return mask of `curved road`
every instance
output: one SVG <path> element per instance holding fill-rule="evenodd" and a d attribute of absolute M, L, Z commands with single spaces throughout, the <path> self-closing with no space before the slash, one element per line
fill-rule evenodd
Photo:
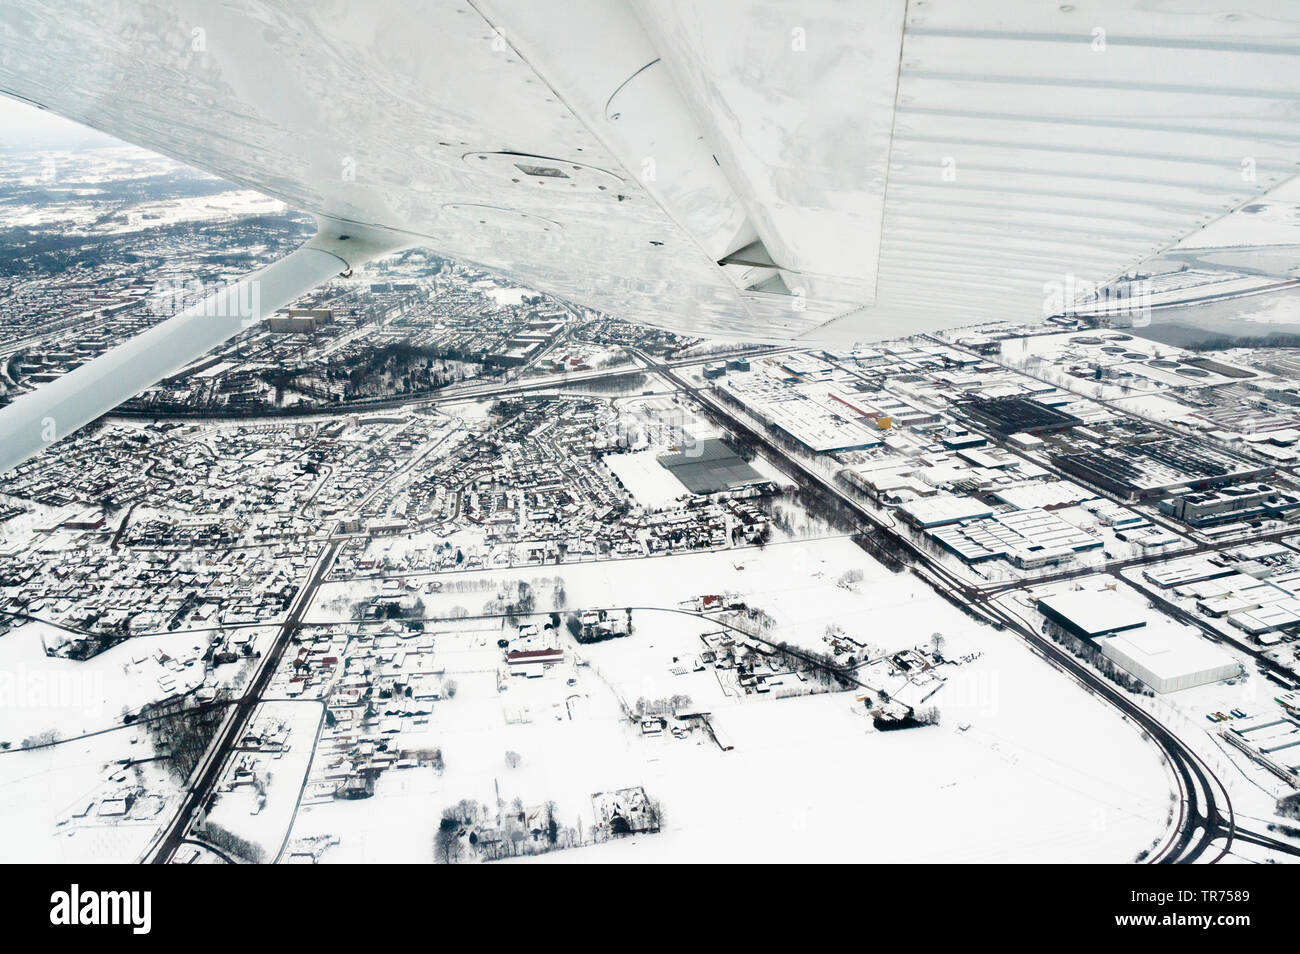
<path fill-rule="evenodd" d="M 778 465 L 802 487 L 828 496 L 857 516 L 869 531 L 880 535 L 911 558 L 914 570 L 941 594 L 995 625 L 1015 632 L 1042 658 L 1119 711 L 1122 716 L 1148 734 L 1167 759 L 1180 789 L 1180 814 L 1173 834 L 1149 861 L 1160 863 L 1216 862 L 1226 856 L 1236 840 L 1300 857 L 1300 847 L 1240 827 L 1236 822 L 1227 790 L 1202 759 L 1168 728 L 1119 689 L 993 599 L 997 592 L 985 592 L 957 577 L 823 475 L 785 453 L 763 434 L 677 375 L 672 368 L 634 349 L 627 349 L 645 364 L 645 369 L 659 374 L 705 407 L 710 414 L 725 421 L 732 430 L 766 445 Z M 155 863 L 167 861 L 184 840 L 193 816 L 215 784 L 228 754 L 243 733 L 310 601 L 336 556 L 340 544 L 331 542 L 302 590 L 248 691 L 232 711 L 167 832 L 159 840 L 149 858 Z"/>
<path fill-rule="evenodd" d="M 1241 828 L 1236 823 L 1227 790 L 1199 756 L 1162 723 L 1117 688 L 1059 646 L 989 600 L 989 595 L 959 579 L 827 478 L 785 452 L 760 431 L 736 417 L 734 413 L 677 375 L 672 368 L 630 348 L 650 370 L 660 374 L 723 421 L 735 432 L 763 444 L 777 464 L 801 486 L 829 496 L 863 520 L 876 533 L 887 538 L 896 548 L 909 554 L 915 566 L 924 567 L 932 588 L 949 590 L 950 598 L 1022 637 L 1036 653 L 1118 710 L 1124 717 L 1144 730 L 1164 754 L 1179 784 L 1181 810 L 1175 835 L 1150 860 L 1157 863 L 1189 863 L 1204 860 L 1217 862 L 1227 855 L 1235 839 L 1300 856 L 1300 848 Z"/>

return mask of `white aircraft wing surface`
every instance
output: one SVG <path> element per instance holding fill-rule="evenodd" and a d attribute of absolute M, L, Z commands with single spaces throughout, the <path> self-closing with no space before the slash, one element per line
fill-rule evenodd
<path fill-rule="evenodd" d="M 1293 176 L 1300 153 L 1300 6 L 1285 0 L 1013 2 L 1009 0 L 382 0 L 6 0 L 0 7 L 0 91 L 270 195 L 341 228 L 363 228 L 487 267 L 522 284 L 624 318 L 690 334 L 762 341 L 863 342 L 991 320 L 1040 318 L 1050 288 L 1107 282 Z"/>

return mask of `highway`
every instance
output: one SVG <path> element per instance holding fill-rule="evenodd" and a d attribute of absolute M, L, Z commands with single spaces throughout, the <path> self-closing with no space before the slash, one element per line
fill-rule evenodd
<path fill-rule="evenodd" d="M 333 565 L 347 538 L 334 538 L 325 546 L 303 587 L 298 593 L 276 637 L 244 695 L 227 713 L 214 743 L 210 745 L 194 776 L 197 780 L 190 787 L 166 833 L 147 854 L 151 863 L 166 863 L 185 839 L 194 814 L 214 789 L 229 754 L 242 737 L 292 638 L 302 624 L 302 619 Z M 388 480 L 376 486 L 357 504 L 359 513 L 382 491 L 413 470 L 446 440 L 444 436 L 414 456 L 394 472 Z"/>

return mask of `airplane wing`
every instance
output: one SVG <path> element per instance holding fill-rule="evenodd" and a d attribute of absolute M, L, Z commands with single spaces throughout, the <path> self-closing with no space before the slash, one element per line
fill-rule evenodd
<path fill-rule="evenodd" d="M 0 409 L 0 474 L 24 462 L 67 435 L 168 376 L 317 285 L 352 268 L 353 264 L 407 244 L 403 238 L 382 232 L 348 227 L 341 233 L 336 224 L 322 221 L 316 237 L 293 253 L 229 285 L 216 289 L 201 301 Z"/>
<path fill-rule="evenodd" d="M 524 285 L 634 321 L 696 335 L 760 341 L 866 342 L 989 320 L 1039 318 L 1052 289 L 1110 281 L 1296 174 L 1300 138 L 1300 9 L 1285 0 L 1244 0 L 1229 11 L 1205 0 L 1169 5 L 1127 0 L 1051 4 L 949 0 L 555 0 L 226 0 L 7 0 L 0 9 L 0 91 L 280 199 L 339 230 L 369 228 L 493 270 Z"/>

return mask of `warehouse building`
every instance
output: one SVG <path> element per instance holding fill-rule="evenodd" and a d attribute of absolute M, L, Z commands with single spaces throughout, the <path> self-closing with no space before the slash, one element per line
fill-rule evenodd
<path fill-rule="evenodd" d="M 1173 561 L 1157 566 L 1150 566 L 1143 569 L 1142 574 L 1147 581 L 1163 589 L 1183 586 L 1233 575 L 1238 572 L 1236 568 L 1203 556 L 1197 556 Z"/>
<path fill-rule="evenodd" d="M 1091 485 L 1132 498 L 1141 498 L 1167 494 L 1174 490 L 1205 489 L 1267 476 L 1272 469 L 1193 437 L 1183 437 L 1176 440 L 1158 440 L 1141 443 L 1132 443 L 1074 453 L 1051 455 L 1059 468 Z"/>
<path fill-rule="evenodd" d="M 1148 623 L 1143 607 L 1134 605 L 1109 591 L 1068 590 L 1041 597 L 1037 601 L 1040 612 L 1067 632 L 1084 639 L 1092 639 L 1144 627 Z"/>
<path fill-rule="evenodd" d="M 714 379 L 720 394 L 743 407 L 755 418 L 771 429 L 817 453 L 870 449 L 884 443 L 876 423 L 861 416 L 853 404 L 839 397 L 824 385 L 792 385 L 765 373 L 751 372 Z M 720 373 L 726 374 L 726 366 L 719 364 Z"/>
<path fill-rule="evenodd" d="M 1158 693 L 1173 692 L 1234 677 L 1240 673 L 1242 667 L 1230 654 L 1195 631 L 1150 610 L 1139 597 L 1114 590 L 1071 590 L 1039 597 L 1038 608 L 1048 620 L 1070 634 L 1093 642 L 1103 655 Z"/>
<path fill-rule="evenodd" d="M 905 502 L 899 509 L 908 521 L 919 528 L 926 529 L 972 520 L 991 517 L 994 509 L 974 498 L 949 494 L 938 494 L 930 497 Z"/>
<path fill-rule="evenodd" d="M 1300 723 L 1284 715 L 1270 713 L 1252 716 L 1224 724 L 1220 730 L 1220 736 L 1241 750 L 1294 787 L 1300 787 Z"/>
<path fill-rule="evenodd" d="M 957 404 L 958 411 L 976 423 L 1003 436 L 1014 434 L 1037 434 L 1065 430 L 1082 423 L 1080 419 L 1034 399 L 1022 397 L 1001 398 L 972 398 Z"/>
<path fill-rule="evenodd" d="M 943 546 L 970 564 L 1003 557 L 1021 568 L 1038 567 L 1070 560 L 1079 553 L 1103 548 L 1103 541 L 1047 511 L 1035 508 L 1000 513 L 986 519 L 976 520 L 957 526 L 940 526 L 929 532 L 930 536 Z"/>
<path fill-rule="evenodd" d="M 1097 640 L 1101 653 L 1159 693 L 1167 693 L 1232 678 L 1240 674 L 1241 665 L 1222 649 L 1190 630 L 1170 622 L 1118 634 Z"/>

